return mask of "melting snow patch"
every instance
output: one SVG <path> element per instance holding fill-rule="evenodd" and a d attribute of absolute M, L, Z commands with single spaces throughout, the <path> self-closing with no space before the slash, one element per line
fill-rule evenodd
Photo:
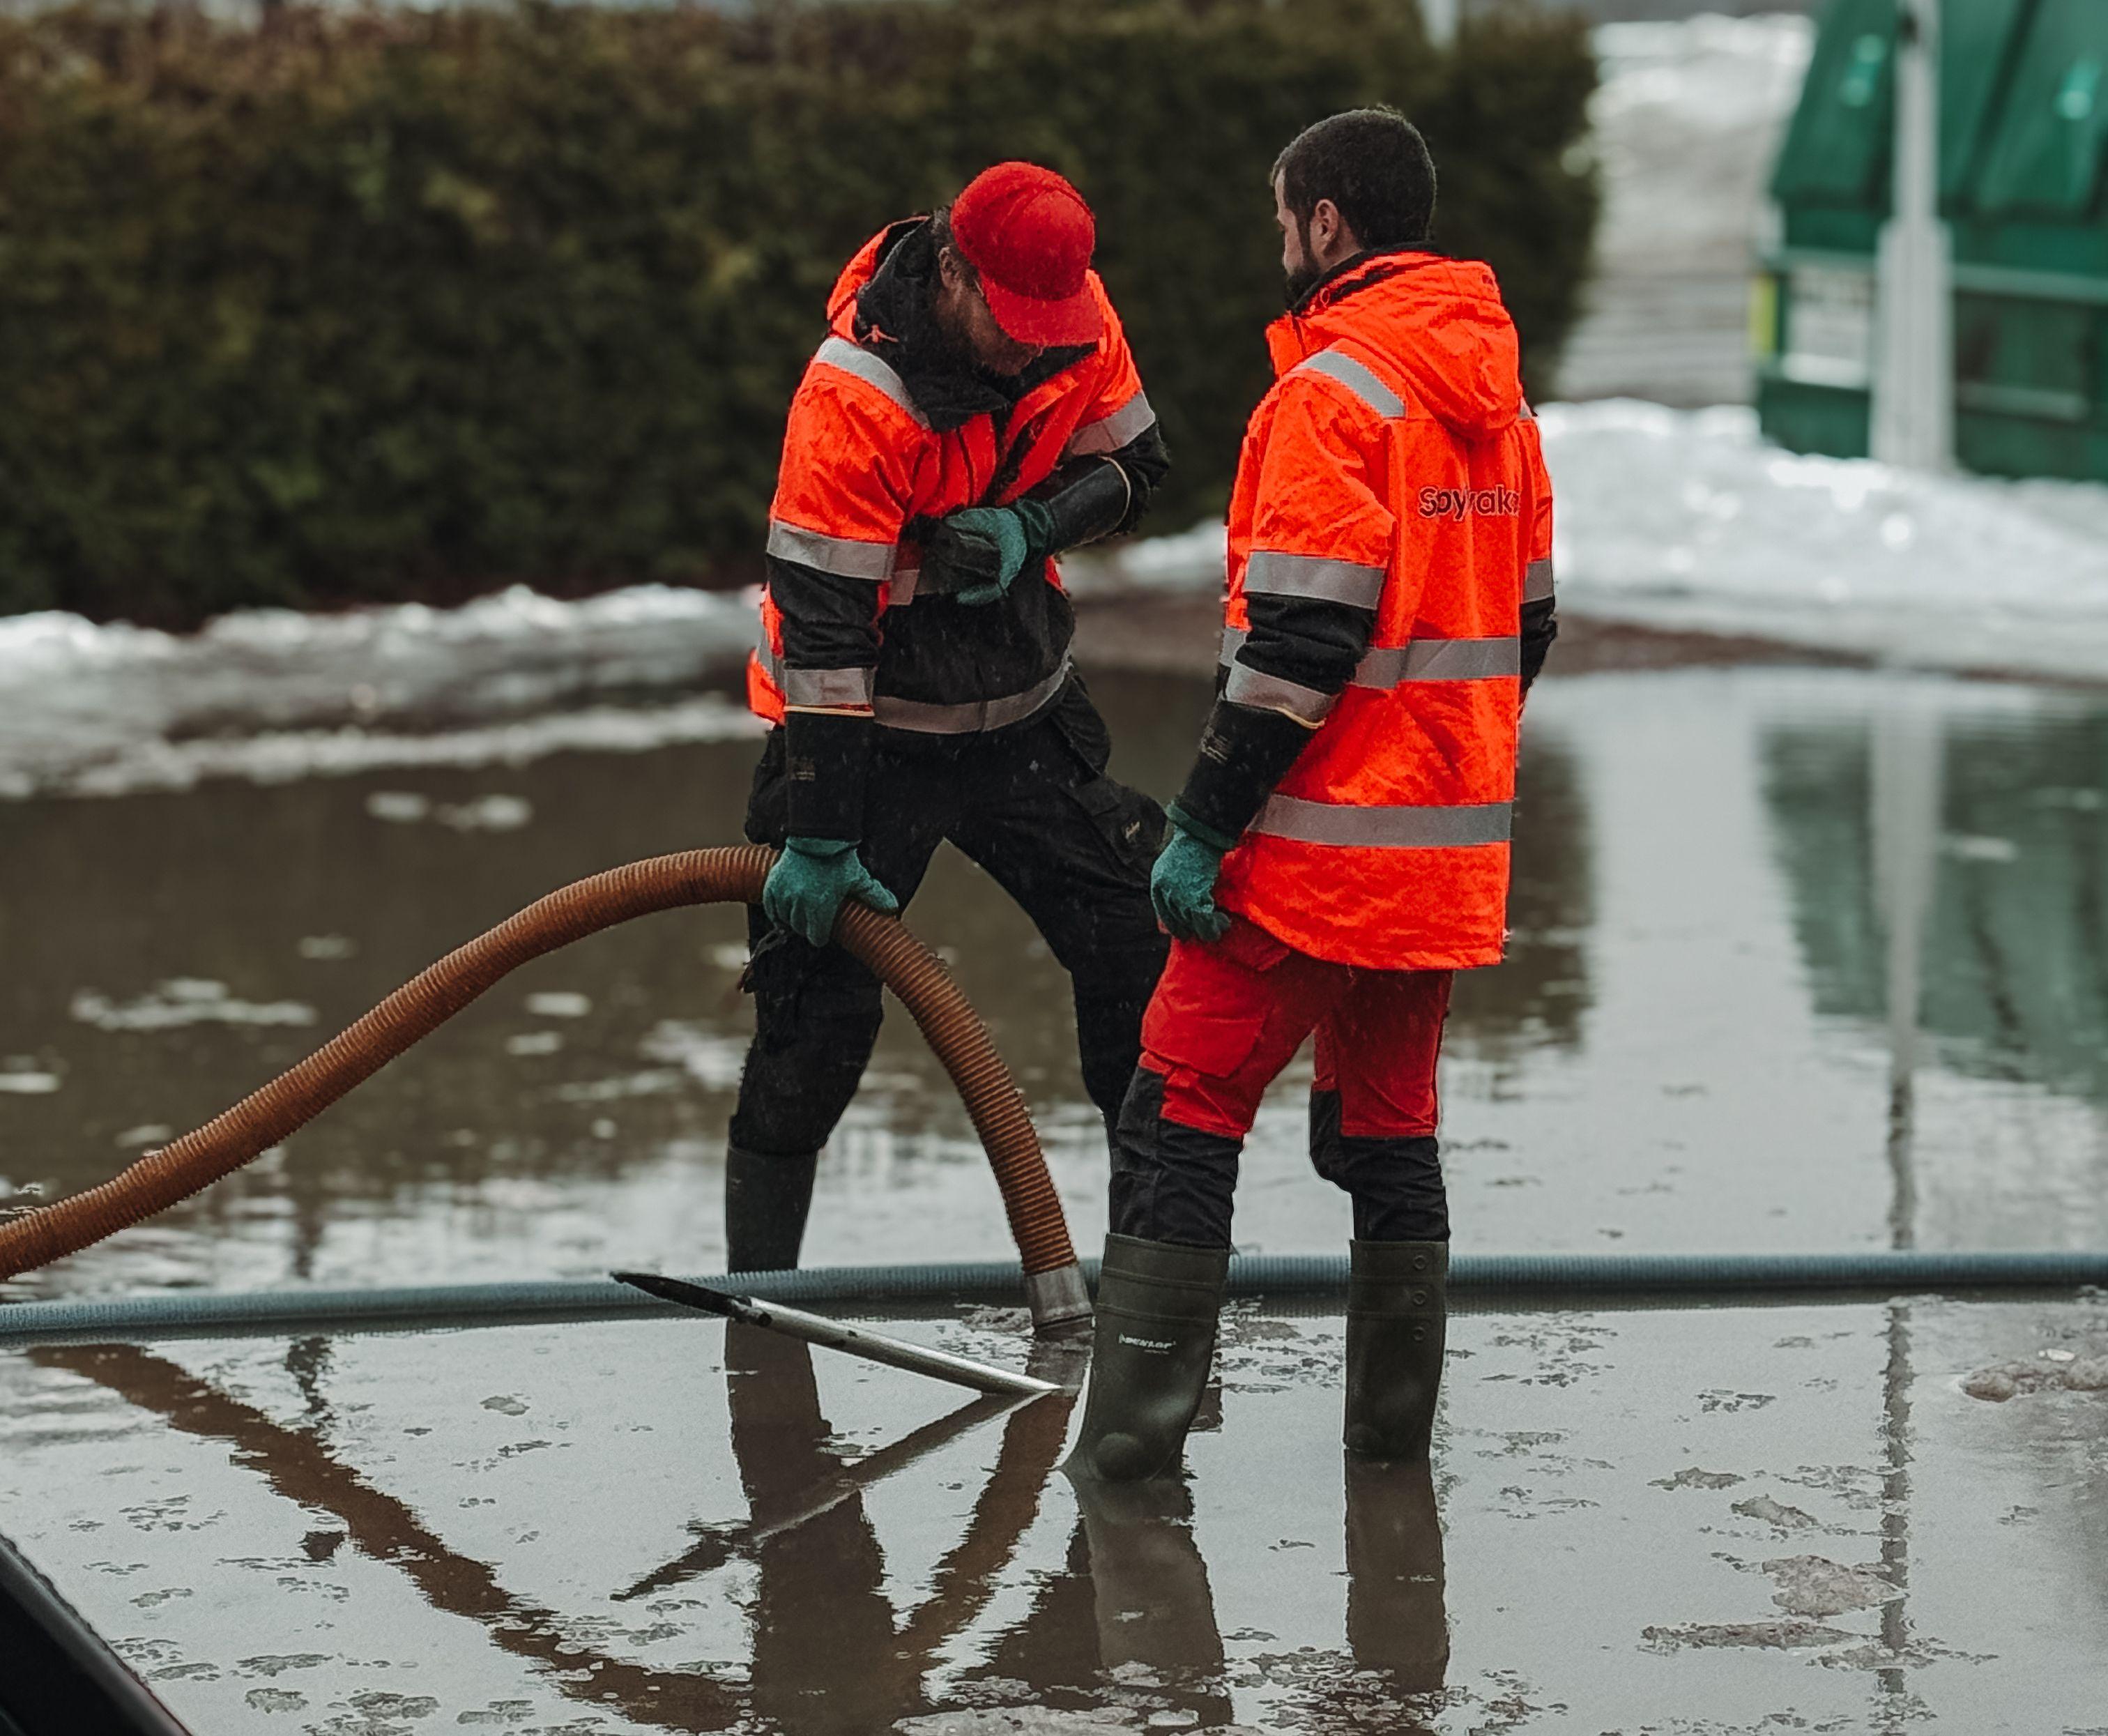
<path fill-rule="evenodd" d="M 1668 1490 L 1695 1487 L 1710 1490 L 1718 1490 L 1741 1483 L 1745 1479 L 1738 1474 L 1709 1472 L 1691 1466 L 1669 1477 L 1653 1481 L 1649 1486 Z"/>
<path fill-rule="evenodd" d="M 355 943 L 349 937 L 331 935 L 304 936 L 298 943 L 298 954 L 302 958 L 313 961 L 339 962 L 352 957 L 356 950 Z"/>
<path fill-rule="evenodd" d="M 1780 1503 L 1768 1495 L 1759 1495 L 1734 1504 L 1732 1510 L 1736 1513 L 1786 1530 L 1810 1528 L 1818 1522 L 1805 1511 Z"/>
<path fill-rule="evenodd" d="M 1892 1584 L 1873 1571 L 1844 1566 L 1819 1556 L 1802 1556 L 1765 1562 L 1763 1571 L 1779 1585 L 1772 1601 L 1792 1615 L 1826 1617 L 1892 1602 L 1903 1595 Z"/>
<path fill-rule="evenodd" d="M 106 1031 L 153 1031 L 207 1023 L 271 1026 L 308 1026 L 316 1021 L 315 1010 L 299 1002 L 251 1003 L 232 999 L 223 984 L 212 980 L 180 978 L 162 982 L 151 994 L 122 1004 L 98 992 L 83 990 L 74 994 L 69 1010 L 74 1019 Z"/>
<path fill-rule="evenodd" d="M 505 1048 L 507 1053 L 517 1057 L 545 1056 L 556 1053 L 564 1046 L 561 1033 L 552 1030 L 514 1035 L 507 1039 Z"/>
<path fill-rule="evenodd" d="M 1852 1640 L 1861 1637 L 1845 1630 L 1805 1621 L 1776 1621 L 1742 1624 L 1651 1626 L 1643 1630 L 1642 1638 L 1657 1648 L 1665 1650 L 1685 1648 L 1753 1648 L 1786 1649 L 1820 1647 Z"/>
<path fill-rule="evenodd" d="M 753 638 L 753 597 L 642 585 L 574 602 L 556 602 L 520 586 L 451 611 L 410 605 L 319 616 L 272 609 L 231 614 L 187 638 L 51 611 L 0 619 L 0 796 L 124 793 L 135 788 L 184 788 L 206 777 L 236 776 L 266 781 L 394 764 L 460 764 L 522 760 L 569 746 L 628 750 L 671 740 L 718 739 L 745 715 L 720 699 L 684 703 L 642 713 L 617 711 L 610 699 L 684 692 L 734 676 Z M 484 728 L 498 719 L 531 718 L 526 726 Z"/>
<path fill-rule="evenodd" d="M 1971 1397 L 2001 1404 L 2022 1395 L 2057 1390 L 2090 1392 L 2108 1391 L 2108 1355 L 2083 1355 L 2067 1350 L 2049 1350 L 2039 1353 L 2034 1360 L 2016 1359 L 1976 1369 L 1961 1380 L 1961 1390 Z"/>
<path fill-rule="evenodd" d="M 690 1077 L 711 1089 L 732 1089 L 739 1084 L 748 1044 L 745 1039 L 686 1021 L 665 1020 L 655 1026 L 642 1043 L 641 1052 L 647 1060 L 679 1066 Z"/>
<path fill-rule="evenodd" d="M 427 818 L 431 806 L 429 798 L 415 792 L 383 791 L 372 792 L 367 797 L 363 809 L 370 817 L 392 823 L 416 823 Z"/>
<path fill-rule="evenodd" d="M 1562 604 L 1579 613 L 1669 628 L 1759 635 L 1881 661 L 1945 669 L 2002 670 L 2108 680 L 2108 488 L 2090 484 L 1917 474 L 1872 462 L 1794 455 L 1763 442 L 1747 408 L 1680 412 L 1628 400 L 1546 406 L 1540 417 L 1558 503 L 1556 564 Z"/>
<path fill-rule="evenodd" d="M 0 1093 L 25 1095 L 47 1094 L 56 1092 L 61 1088 L 61 1080 L 59 1075 L 50 1071 L 34 1070 L 10 1071 L 0 1071 Z"/>
<path fill-rule="evenodd" d="M 521 796 L 493 793 L 463 805 L 439 807 L 434 816 L 440 823 L 458 831 L 509 831 L 521 828 L 533 819 L 532 805 Z"/>
<path fill-rule="evenodd" d="M 526 1010 L 532 1015 L 543 1017 L 574 1019 L 584 1017 L 590 1013 L 592 1003 L 589 997 L 579 992 L 547 991 L 529 994 L 525 1000 Z"/>

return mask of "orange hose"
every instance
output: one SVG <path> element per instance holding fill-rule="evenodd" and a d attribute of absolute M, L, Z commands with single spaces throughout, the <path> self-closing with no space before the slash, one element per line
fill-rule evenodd
<path fill-rule="evenodd" d="M 315 1053 L 196 1130 L 142 1157 L 109 1181 L 0 1225 L 0 1279 L 16 1276 L 83 1249 L 204 1189 L 279 1143 L 525 963 L 597 931 L 657 911 L 707 903 L 757 903 L 775 853 L 758 845 L 679 853 L 630 864 L 574 882 L 542 899 L 430 967 Z M 1074 1265 L 1065 1219 L 1022 1098 L 983 1025 L 939 961 L 897 921 L 854 902 L 845 904 L 836 939 L 879 976 L 907 1006 L 959 1090 L 989 1157 L 1028 1278 Z"/>

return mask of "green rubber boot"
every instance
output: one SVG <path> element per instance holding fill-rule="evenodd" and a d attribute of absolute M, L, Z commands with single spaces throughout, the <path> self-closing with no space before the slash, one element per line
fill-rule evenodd
<path fill-rule="evenodd" d="M 1176 1468 L 1210 1370 L 1230 1251 L 1166 1243 L 1109 1234 L 1097 1294 L 1094 1350 L 1084 1415 L 1076 1445 L 1065 1465 L 1072 1476 L 1117 1482 L 1136 1481 L 1163 1475 Z"/>
<path fill-rule="evenodd" d="M 788 1269 L 797 1266 L 815 1180 L 818 1153 L 785 1156 L 753 1152 L 734 1145 L 728 1148 L 726 1161 L 724 1208 L 727 1272 Z"/>
<path fill-rule="evenodd" d="M 1373 1459 L 1416 1462 L 1427 1459 L 1445 1352 L 1448 1242 L 1352 1242 L 1347 1315 L 1345 1445 L 1349 1454 Z"/>

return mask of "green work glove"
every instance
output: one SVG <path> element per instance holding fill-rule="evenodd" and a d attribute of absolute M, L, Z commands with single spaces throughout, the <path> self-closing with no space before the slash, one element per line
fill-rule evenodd
<path fill-rule="evenodd" d="M 877 910 L 891 914 L 899 909 L 899 901 L 862 864 L 854 843 L 847 841 L 794 837 L 787 839 L 783 850 L 765 881 L 762 901 L 764 913 L 773 923 L 800 936 L 815 948 L 829 945 L 844 900 L 853 897 Z"/>
<path fill-rule="evenodd" d="M 1189 942 L 1212 942 L 1220 940 L 1230 926 L 1230 917 L 1218 909 L 1213 897 L 1225 850 L 1193 834 L 1174 813 L 1169 840 L 1155 863 L 1151 877 L 1151 896 L 1155 913 L 1164 928 L 1175 938 Z"/>
<path fill-rule="evenodd" d="M 963 605 L 979 606 L 998 602 L 1036 554 L 1043 560 L 1052 521 L 1047 508 L 1037 501 L 1020 501 L 1009 507 L 966 508 L 938 520 L 922 551 L 922 584 L 938 593 L 951 593 Z"/>

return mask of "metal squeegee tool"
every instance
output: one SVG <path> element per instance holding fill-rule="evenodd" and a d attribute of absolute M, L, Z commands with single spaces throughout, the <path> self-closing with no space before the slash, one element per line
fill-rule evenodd
<path fill-rule="evenodd" d="M 689 1282 L 653 1274 L 617 1270 L 611 1278 L 664 1300 L 890 1366 L 940 1379 L 981 1392 L 1035 1398 L 1060 1390 L 1055 1383 L 892 1337 L 777 1303 L 737 1296 Z"/>

